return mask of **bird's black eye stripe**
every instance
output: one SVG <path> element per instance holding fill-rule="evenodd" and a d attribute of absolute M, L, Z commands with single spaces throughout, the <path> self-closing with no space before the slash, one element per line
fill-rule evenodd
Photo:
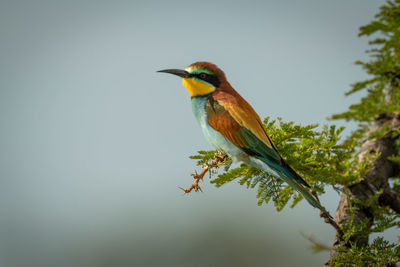
<path fill-rule="evenodd" d="M 216 87 L 219 87 L 220 83 L 220 82 L 217 76 L 215 75 L 204 73 L 199 73 L 194 76 L 209 83 Z"/>
<path fill-rule="evenodd" d="M 199 74 L 195 74 L 195 78 L 196 77 L 202 80 L 207 80 L 207 78 L 211 75 L 209 75 L 205 73 L 197 73 Z"/>

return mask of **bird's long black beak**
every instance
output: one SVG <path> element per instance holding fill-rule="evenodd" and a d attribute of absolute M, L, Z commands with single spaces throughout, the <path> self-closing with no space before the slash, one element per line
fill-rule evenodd
<path fill-rule="evenodd" d="M 156 72 L 161 72 L 173 74 L 183 78 L 189 78 L 191 77 L 190 73 L 184 70 L 174 69 L 168 69 L 164 70 L 160 70 Z"/>

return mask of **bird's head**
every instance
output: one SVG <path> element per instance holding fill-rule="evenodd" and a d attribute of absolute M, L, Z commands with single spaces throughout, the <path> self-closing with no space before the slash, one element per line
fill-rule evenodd
<path fill-rule="evenodd" d="M 191 97 L 202 96 L 207 95 L 213 92 L 220 87 L 222 83 L 226 82 L 225 74 L 215 65 L 211 63 L 207 62 L 197 62 L 190 65 L 183 70 L 175 69 L 169 69 L 157 71 L 173 74 L 183 78 L 183 84 L 189 92 Z"/>

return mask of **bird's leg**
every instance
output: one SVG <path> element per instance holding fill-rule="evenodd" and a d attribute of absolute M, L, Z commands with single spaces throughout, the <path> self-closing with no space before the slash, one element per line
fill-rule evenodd
<path fill-rule="evenodd" d="M 184 191 L 184 194 L 190 193 L 194 188 L 195 192 L 202 191 L 200 186 L 198 185 L 199 181 L 203 179 L 204 175 L 211 169 L 216 167 L 227 158 L 226 154 L 220 152 L 216 152 L 214 155 L 214 159 L 210 162 L 208 162 L 204 164 L 200 173 L 196 173 L 198 172 L 196 170 L 194 174 L 191 175 L 194 177 L 194 181 L 192 185 L 186 189 L 179 187 L 180 189 Z"/>

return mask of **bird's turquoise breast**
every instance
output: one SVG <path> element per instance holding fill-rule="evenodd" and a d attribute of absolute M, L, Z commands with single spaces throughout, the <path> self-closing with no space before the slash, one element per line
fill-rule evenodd
<path fill-rule="evenodd" d="M 197 120 L 200 126 L 207 141 L 217 149 L 223 151 L 227 153 L 232 157 L 236 157 L 242 154 L 244 152 L 233 144 L 221 134 L 213 128 L 212 128 L 208 122 L 207 115 L 205 108 L 207 101 L 209 96 L 205 96 L 203 97 L 195 97 L 191 99 L 193 113 Z"/>

